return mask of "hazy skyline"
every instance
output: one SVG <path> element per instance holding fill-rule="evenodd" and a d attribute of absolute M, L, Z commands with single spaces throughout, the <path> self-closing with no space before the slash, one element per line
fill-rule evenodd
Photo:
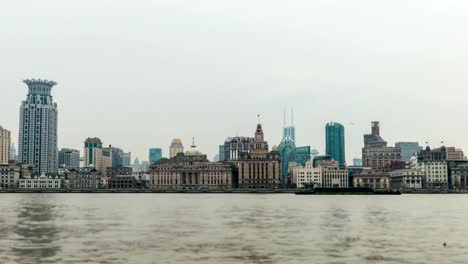
<path fill-rule="evenodd" d="M 0 83 L 2 99 L 0 125 L 12 132 L 12 143 L 18 144 L 19 108 L 27 93 L 27 86 L 21 81 L 30 77 L 58 81 L 52 92 L 59 109 L 58 136 L 59 147 L 75 148 L 83 152 L 83 143 L 86 137 L 99 137 L 103 142 L 132 152 L 132 159 L 148 160 L 148 148 L 160 147 L 167 158 L 171 138 L 181 138 L 186 149 L 194 136 L 200 150 L 212 159 L 227 136 L 253 136 L 259 113 L 270 148 L 280 143 L 283 123 L 283 106 L 294 109 L 297 145 L 311 145 L 323 154 L 325 150 L 325 124 L 330 121 L 343 123 L 346 133 L 346 159 L 350 165 L 354 157 L 361 157 L 363 134 L 370 133 L 370 121 L 381 121 L 381 136 L 392 145 L 398 141 L 418 141 L 422 146 L 427 141 L 436 148 L 441 142 L 468 150 L 466 107 L 468 76 L 468 1 L 408 1 L 398 0 L 385 2 L 368 0 L 346 1 L 295 1 L 284 6 L 285 1 L 221 1 L 217 0 L 185 1 L 95 1 L 19 1 L 5 3 L 0 10 L 0 33 L 3 39 L 0 51 Z"/>

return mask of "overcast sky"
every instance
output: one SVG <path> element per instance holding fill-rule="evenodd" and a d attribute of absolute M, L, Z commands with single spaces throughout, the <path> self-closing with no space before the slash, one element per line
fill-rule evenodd
<path fill-rule="evenodd" d="M 166 157 L 171 138 L 180 137 L 187 148 L 193 136 L 200 150 L 212 158 L 226 137 L 236 135 L 253 136 L 259 112 L 269 146 L 280 144 L 283 122 L 283 105 L 294 108 L 297 145 L 310 145 L 323 153 L 325 149 L 325 124 L 329 121 L 341 122 L 346 128 L 347 161 L 360 156 L 363 134 L 370 131 L 370 121 L 381 121 L 381 134 L 391 145 L 398 141 L 417 141 L 437 146 L 444 140 L 447 146 L 458 146 L 468 151 L 468 1 L 464 0 L 395 0 L 389 1 L 367 0 L 301 0 L 291 1 L 267 0 L 263 1 L 247 0 L 159 0 L 84 0 L 74 1 L 52 0 L 17 0 L 3 2 L 0 11 L 0 68 L 1 110 L 0 125 L 12 131 L 16 145 L 20 102 L 26 98 L 27 86 L 20 81 L 26 78 L 50 79 L 59 83 L 52 92 L 59 109 L 59 147 L 70 147 L 82 150 L 85 137 L 100 137 L 105 145 L 111 144 L 132 152 L 142 160 L 147 160 L 148 147 L 162 147 Z"/>

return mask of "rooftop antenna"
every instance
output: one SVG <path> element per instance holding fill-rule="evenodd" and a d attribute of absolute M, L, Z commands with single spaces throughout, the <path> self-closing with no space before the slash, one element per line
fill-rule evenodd
<path fill-rule="evenodd" d="M 257 115 L 258 119 L 258 124 L 260 124 L 260 114 Z"/>
<path fill-rule="evenodd" d="M 195 143 L 195 139 L 193 136 L 192 141 L 192 146 L 190 147 L 195 148 L 196 147 Z"/>

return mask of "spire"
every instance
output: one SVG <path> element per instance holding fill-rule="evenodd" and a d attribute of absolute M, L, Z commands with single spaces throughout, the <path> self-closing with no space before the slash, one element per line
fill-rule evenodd
<path fill-rule="evenodd" d="M 284 105 L 283 109 L 284 107 L 283 111 L 284 109 L 284 117 L 283 124 L 283 128 L 286 128 L 286 108 Z"/>
<path fill-rule="evenodd" d="M 260 114 L 257 115 L 258 119 L 258 124 L 262 123 L 260 121 Z"/>
<path fill-rule="evenodd" d="M 191 149 L 192 148 L 196 148 L 195 142 L 195 138 L 193 136 L 192 141 Z"/>
<path fill-rule="evenodd" d="M 293 109 L 291 106 L 291 126 L 294 126 L 294 120 Z"/>

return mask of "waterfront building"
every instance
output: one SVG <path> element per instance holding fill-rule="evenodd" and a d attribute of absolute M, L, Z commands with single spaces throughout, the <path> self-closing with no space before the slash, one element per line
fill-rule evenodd
<path fill-rule="evenodd" d="M 57 127 L 57 119 L 58 115 L 57 104 L 53 102 L 51 91 L 52 87 L 57 83 L 52 81 L 31 79 L 22 81 L 27 85 L 29 89 L 26 100 L 22 101 L 20 109 L 19 144 L 19 162 L 26 164 L 34 164 L 36 173 L 56 173 L 58 169 Z"/>
<path fill-rule="evenodd" d="M 5 129 L 1 126 L 0 127 L 0 164 L 8 164 L 10 159 L 10 155 L 11 137 L 11 133 L 9 130 Z"/>
<path fill-rule="evenodd" d="M 80 167 L 80 151 L 73 149 L 66 148 L 62 148 L 58 153 L 59 167 L 66 168 L 74 168 L 76 169 Z"/>
<path fill-rule="evenodd" d="M 83 168 L 79 169 L 73 169 L 69 170 L 68 177 L 68 188 L 73 189 L 90 190 L 99 189 L 100 185 L 100 175 L 98 171 L 93 168 Z"/>
<path fill-rule="evenodd" d="M 358 158 L 354 158 L 353 161 L 353 166 L 360 167 L 364 164 L 362 164 L 362 159 Z"/>
<path fill-rule="evenodd" d="M 345 134 L 344 127 L 341 123 L 331 122 L 326 124 L 326 155 L 330 156 L 333 159 L 337 161 L 340 166 L 346 166 L 345 153 Z"/>
<path fill-rule="evenodd" d="M 387 189 L 387 190 L 391 188 L 391 178 L 390 174 L 382 172 L 365 171 L 361 172 L 361 173 L 353 175 L 352 178 L 353 185 L 352 186 L 356 188 L 360 188 L 364 187 L 374 189 Z"/>
<path fill-rule="evenodd" d="M 100 179 L 100 184 L 99 188 L 102 189 L 108 189 L 109 187 L 109 181 L 110 177 L 106 176 L 101 176 Z"/>
<path fill-rule="evenodd" d="M 396 147 L 391 147 L 387 146 L 387 142 L 380 136 L 380 126 L 379 122 L 372 122 L 372 130 L 371 134 L 364 135 L 364 146 L 362 150 L 362 154 L 363 166 L 370 167 L 374 170 L 381 171 L 393 161 L 397 161 L 401 160 L 401 152 L 400 148 Z"/>
<path fill-rule="evenodd" d="M 175 157 L 178 153 L 182 153 L 184 152 L 184 148 L 181 140 L 176 138 L 177 139 L 173 139 L 170 146 L 170 150 L 169 151 L 170 155 L 169 157 L 171 158 Z"/>
<path fill-rule="evenodd" d="M 115 176 L 113 177 L 109 177 L 108 180 L 108 188 L 113 189 L 136 189 L 137 187 L 137 180 L 132 176 Z"/>
<path fill-rule="evenodd" d="M 178 153 L 176 156 L 169 159 L 163 159 L 153 164 L 150 170 L 150 188 L 155 189 L 203 189 L 207 188 L 220 189 L 228 189 L 233 187 L 233 168 L 232 164 L 220 162 L 210 162 L 206 155 L 197 150 L 195 144 L 192 144 L 191 149 L 185 153 Z"/>
<path fill-rule="evenodd" d="M 420 170 L 423 174 L 424 181 L 423 183 L 425 188 L 449 188 L 450 184 L 448 174 L 447 151 L 445 146 L 432 150 L 429 146 L 422 150 L 417 153 L 412 161 L 411 167 L 415 169 Z"/>
<path fill-rule="evenodd" d="M 220 161 L 235 161 L 239 158 L 239 153 L 244 152 L 249 152 L 252 147 L 254 143 L 254 138 L 252 137 L 245 137 L 237 136 L 235 137 L 229 137 L 225 140 L 224 145 L 219 146 L 220 154 Z"/>
<path fill-rule="evenodd" d="M 286 180 L 289 170 L 289 163 L 295 161 L 295 148 L 296 150 L 295 144 L 291 137 L 288 135 L 285 136 L 278 147 L 280 155 L 281 171 L 281 183 L 283 186 L 286 184 Z"/>
<path fill-rule="evenodd" d="M 85 167 L 92 167 L 101 173 L 105 173 L 107 168 L 112 166 L 112 145 L 107 148 L 103 148 L 101 140 L 98 138 L 87 138 L 84 143 L 85 147 L 84 146 L 84 151 Z"/>
<path fill-rule="evenodd" d="M 39 176 L 37 176 L 37 175 L 33 177 L 29 176 L 24 177 L 19 180 L 19 188 L 22 189 L 61 189 L 62 187 L 62 179 L 60 179 L 57 175 L 56 177 L 52 176 L 46 176 L 44 172 Z"/>
<path fill-rule="evenodd" d="M 255 132 L 255 138 L 250 152 L 243 152 L 239 153 L 238 163 L 239 171 L 239 188 L 258 189 L 268 188 L 270 189 L 279 187 L 281 183 L 281 177 L 280 154 L 278 151 L 268 151 L 268 145 L 264 138 L 264 132 L 260 123 L 258 123 Z"/>
<path fill-rule="evenodd" d="M 462 189 L 467 189 L 468 187 L 468 163 L 464 163 L 459 165 L 451 169 L 451 178 L 452 186 L 453 188 Z"/>
<path fill-rule="evenodd" d="M 133 170 L 131 167 L 127 167 L 120 166 L 116 167 L 108 167 L 106 170 L 105 176 L 112 177 L 116 176 L 121 175 L 129 176 L 133 174 Z"/>
<path fill-rule="evenodd" d="M 401 159 L 406 162 L 409 162 L 412 156 L 413 156 L 418 152 L 422 150 L 423 148 L 421 145 L 420 147 L 418 142 L 398 142 L 394 145 L 398 148 L 400 148 L 401 152 Z"/>
<path fill-rule="evenodd" d="M 157 161 L 161 160 L 162 156 L 162 149 L 160 148 L 150 148 L 149 151 L 149 163 L 152 164 Z"/>
<path fill-rule="evenodd" d="M 21 166 L 17 164 L 13 163 L 8 163 L 10 164 L 0 164 L 0 189 L 14 189 L 18 188 L 20 176 L 21 176 Z"/>
<path fill-rule="evenodd" d="M 309 161 L 306 162 L 304 166 L 297 166 L 293 167 L 292 172 L 292 181 L 291 181 L 294 187 L 295 186 L 299 189 L 303 188 L 307 185 L 310 185 L 316 187 L 321 187 L 322 185 L 322 174 L 321 167 L 314 168 L 313 166 L 313 162 L 309 160 Z"/>
<path fill-rule="evenodd" d="M 10 148 L 10 161 L 16 161 L 18 160 L 17 151 L 15 146 L 12 142 L 12 144 Z"/>
<path fill-rule="evenodd" d="M 322 176 L 322 187 L 327 188 L 347 188 L 349 185 L 349 174 L 347 169 L 338 165 L 329 165 L 325 166 L 321 166 Z"/>
<path fill-rule="evenodd" d="M 400 170 L 389 172 L 389 173 L 391 177 L 392 188 L 397 189 L 419 189 L 423 188 L 423 172 L 419 170 L 415 169 L 402 169 L 404 170 Z"/>

